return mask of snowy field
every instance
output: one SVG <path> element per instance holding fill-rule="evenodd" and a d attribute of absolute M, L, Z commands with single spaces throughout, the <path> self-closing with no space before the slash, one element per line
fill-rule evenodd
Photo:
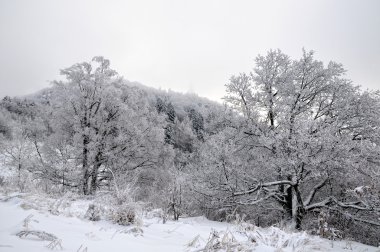
<path fill-rule="evenodd" d="M 308 235 L 304 233 L 295 233 L 285 232 L 277 228 L 258 228 L 244 223 L 232 224 L 210 221 L 202 217 L 180 219 L 178 222 L 169 221 L 163 225 L 161 218 L 155 217 L 154 213 L 143 213 L 142 222 L 137 226 L 120 226 L 105 220 L 94 222 L 86 220 L 84 216 L 90 201 L 62 199 L 58 200 L 32 195 L 1 195 L 0 202 L 0 251 L 25 251 L 32 252 L 57 250 L 86 252 L 123 251 L 153 251 L 157 252 L 200 251 L 261 251 L 265 252 L 310 251 L 343 251 L 378 252 L 380 249 L 349 241 L 331 241 Z M 23 230 L 32 231 L 43 231 L 57 237 L 54 241 L 42 239 L 32 233 L 20 239 L 16 234 Z"/>

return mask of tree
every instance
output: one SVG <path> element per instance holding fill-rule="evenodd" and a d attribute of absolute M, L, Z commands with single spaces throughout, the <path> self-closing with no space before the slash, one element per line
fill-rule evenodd
<path fill-rule="evenodd" d="M 203 141 L 204 139 L 203 133 L 204 129 L 204 120 L 202 115 L 193 108 L 192 107 L 189 111 L 189 117 L 192 123 L 192 127 L 194 132 L 198 139 L 198 140 Z"/>
<path fill-rule="evenodd" d="M 79 150 L 76 160 L 80 161 L 79 165 L 81 170 L 81 187 L 84 194 L 94 194 L 99 186 L 107 184 L 114 178 L 113 174 L 125 178 L 139 170 L 156 166 L 159 154 L 163 151 L 163 121 L 154 107 L 149 105 L 144 92 L 140 89 L 125 85 L 123 80 L 117 76 L 116 72 L 109 67 L 109 61 L 101 57 L 95 57 L 92 62 L 76 64 L 61 71 L 68 81 L 64 82 L 56 82 L 56 97 L 60 98 L 53 102 L 54 117 L 59 119 L 58 128 L 54 131 L 59 132 L 66 131 L 65 135 L 72 141 L 72 146 Z"/>
<path fill-rule="evenodd" d="M 81 152 L 80 156 L 82 173 L 82 190 L 85 195 L 94 193 L 96 189 L 99 169 L 104 161 L 104 152 L 107 140 L 114 134 L 116 122 L 120 111 L 112 85 L 118 82 L 117 74 L 114 70 L 110 69 L 110 62 L 102 57 L 94 57 L 91 62 L 85 62 L 76 64 L 68 68 L 61 70 L 61 74 L 66 77 L 67 82 L 55 82 L 59 96 L 58 105 L 61 109 L 58 111 L 63 119 L 68 121 L 75 133 L 74 140 L 77 144 L 81 146 Z"/>
<path fill-rule="evenodd" d="M 2 152 L 4 156 L 4 160 L 6 165 L 16 168 L 16 183 L 19 190 L 23 192 L 27 185 L 26 184 L 25 179 L 27 171 L 31 169 L 30 160 L 33 155 L 33 149 L 31 144 L 28 140 L 25 128 L 17 122 L 13 122 L 12 129 L 12 137 L 9 139 L 2 139 L 1 148 Z"/>
<path fill-rule="evenodd" d="M 2 137 L 6 139 L 11 139 L 12 135 L 12 130 L 9 124 L 9 117 L 6 112 L 7 111 L 0 110 L 0 137 Z"/>
<path fill-rule="evenodd" d="M 174 143 L 174 134 L 176 118 L 176 113 L 172 104 L 173 103 L 168 103 L 165 107 L 165 111 L 167 115 L 167 124 L 165 128 L 165 143 L 173 145 Z"/>
<path fill-rule="evenodd" d="M 159 116 L 154 106 L 150 107 L 148 102 L 145 98 L 147 94 L 139 89 L 131 88 L 125 85 L 120 85 L 121 97 L 122 103 L 120 106 L 121 113 L 118 121 L 116 133 L 112 141 L 109 142 L 107 149 L 108 154 L 106 159 L 105 166 L 114 170 L 117 176 L 124 176 L 128 183 L 128 177 L 137 177 L 137 185 L 144 187 L 144 190 L 148 190 L 155 183 L 153 174 L 158 176 L 159 170 L 164 169 L 166 160 L 161 157 L 167 154 L 167 149 L 164 145 L 164 129 L 165 121 L 163 117 Z M 108 178 L 107 168 L 103 174 L 103 178 Z M 166 156 L 170 161 L 170 155 Z M 148 172 L 151 175 L 147 176 Z"/>
<path fill-rule="evenodd" d="M 354 219 L 374 225 L 380 224 L 362 216 L 380 211 L 376 201 L 369 202 L 345 193 L 360 183 L 375 184 L 379 181 L 368 177 L 367 167 L 373 167 L 373 160 L 377 160 L 380 152 L 378 143 L 380 104 L 378 93 L 362 93 L 359 88 L 353 86 L 350 81 L 343 78 L 344 70 L 340 64 L 331 62 L 325 67 L 322 62 L 315 60 L 313 52 L 304 52 L 301 60 L 292 60 L 280 51 L 268 51 L 267 56 L 257 56 L 256 65 L 253 72 L 232 77 L 230 83 L 226 85 L 228 94 L 225 99 L 246 118 L 246 125 L 241 132 L 243 139 L 240 143 L 255 159 L 255 164 L 250 167 L 249 174 L 240 180 L 238 188 L 232 189 L 225 185 L 224 189 L 230 196 L 225 200 L 240 205 L 252 205 L 275 201 L 282 209 L 285 219 L 291 219 L 297 229 L 301 228 L 302 220 L 307 213 L 326 208 L 336 211 L 347 210 L 358 210 L 357 214 L 349 215 Z M 372 150 L 363 154 L 363 148 Z M 346 183 L 338 185 L 342 180 Z"/>

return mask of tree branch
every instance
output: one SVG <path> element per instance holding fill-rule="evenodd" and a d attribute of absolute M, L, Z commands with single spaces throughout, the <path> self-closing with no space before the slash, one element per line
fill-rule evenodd
<path fill-rule="evenodd" d="M 235 196 L 248 195 L 253 193 L 260 189 L 260 188 L 267 187 L 275 186 L 280 185 L 292 185 L 293 187 L 294 183 L 291 181 L 287 180 L 283 180 L 281 181 L 277 181 L 265 183 L 261 183 L 257 185 L 253 188 L 248 190 L 234 193 L 233 196 Z"/>
<path fill-rule="evenodd" d="M 317 191 L 320 189 L 327 183 L 328 179 L 329 178 L 327 178 L 323 180 L 314 187 L 307 198 L 306 199 L 304 203 L 306 207 L 307 206 L 310 205 L 311 201 L 312 202 Z"/>

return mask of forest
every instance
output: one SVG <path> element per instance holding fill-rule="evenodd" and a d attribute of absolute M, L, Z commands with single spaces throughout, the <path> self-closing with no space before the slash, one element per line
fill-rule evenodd
<path fill-rule="evenodd" d="M 225 87 L 223 104 L 192 94 L 186 94 L 151 88 L 136 82 L 130 82 L 113 70 L 108 59 L 98 56 L 87 62 L 77 63 L 60 71 L 61 80 L 52 82 L 51 86 L 24 97 L 0 96 L 0 165 L 7 169 L 11 175 L 0 174 L 1 191 L 42 194 L 60 197 L 69 193 L 88 199 L 109 195 L 113 200 L 106 204 L 112 209 L 112 221 L 121 224 L 135 222 L 137 208 L 160 209 L 163 221 L 171 220 L 175 221 L 183 217 L 204 216 L 212 221 L 231 222 L 240 219 L 261 227 L 275 226 L 286 227 L 327 238 L 349 239 L 378 247 L 380 228 L 380 90 L 364 90 L 346 77 L 346 71 L 341 64 L 334 62 L 325 63 L 315 58 L 314 52 L 303 50 L 301 59 L 293 59 L 278 49 L 256 57 L 251 71 L 231 76 Z M 88 210 L 95 213 L 99 206 L 93 204 Z"/>

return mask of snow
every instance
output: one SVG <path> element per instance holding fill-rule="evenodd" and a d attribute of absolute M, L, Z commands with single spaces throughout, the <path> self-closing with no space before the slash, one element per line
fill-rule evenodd
<path fill-rule="evenodd" d="M 201 251 L 209 240 L 215 234 L 215 243 L 223 244 L 229 242 L 241 243 L 247 251 L 261 251 L 265 252 L 284 251 L 350 251 L 355 251 L 380 252 L 379 248 L 371 247 L 358 243 L 346 241 L 330 241 L 311 236 L 303 232 L 297 233 L 287 232 L 274 227 L 268 228 L 260 228 L 244 223 L 232 224 L 210 221 L 202 217 L 182 218 L 178 222 L 170 221 L 163 224 L 161 219 L 150 214 L 144 214 L 142 226 L 120 226 L 105 220 L 93 222 L 82 219 L 91 201 L 82 200 L 68 201 L 61 200 L 59 204 L 63 204 L 65 207 L 58 208 L 58 213 L 49 212 L 46 206 L 54 200 L 36 195 L 16 194 L 9 196 L 0 195 L 0 251 L 52 251 L 47 247 L 52 242 L 44 241 L 32 235 L 22 238 L 15 235 L 24 229 L 24 220 L 29 216 L 30 220 L 27 229 L 47 232 L 56 236 L 62 246 L 62 251 L 86 251 L 90 252 L 103 251 L 152 251 L 156 252 Z"/>

